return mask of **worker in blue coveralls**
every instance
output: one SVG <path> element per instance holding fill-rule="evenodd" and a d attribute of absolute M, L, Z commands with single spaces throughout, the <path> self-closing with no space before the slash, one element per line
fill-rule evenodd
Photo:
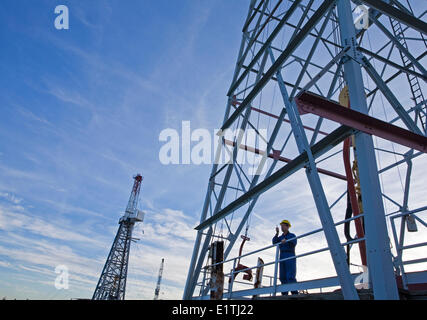
<path fill-rule="evenodd" d="M 275 244 L 279 243 L 280 259 L 288 258 L 294 256 L 295 256 L 295 248 L 297 244 L 297 239 L 292 239 L 296 237 L 295 234 L 288 232 L 291 225 L 288 220 L 283 220 L 280 224 L 282 233 L 279 237 L 279 229 L 280 228 L 276 227 L 276 234 L 273 238 L 271 243 Z M 291 283 L 296 282 L 296 258 L 280 262 L 280 275 L 279 277 L 282 284 Z M 291 291 L 292 294 L 298 294 L 298 291 Z M 282 292 L 282 295 L 288 295 L 288 292 Z"/>

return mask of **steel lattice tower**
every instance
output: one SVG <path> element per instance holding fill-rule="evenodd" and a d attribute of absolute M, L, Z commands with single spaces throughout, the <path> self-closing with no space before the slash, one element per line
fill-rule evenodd
<path fill-rule="evenodd" d="M 311 191 L 324 236 L 337 276 L 335 281 L 341 288 L 345 299 L 358 299 L 353 276 L 346 262 L 346 254 L 331 212 L 336 203 L 346 198 L 348 177 L 336 172 L 342 142 L 353 136 L 355 147 L 353 158 L 357 159 L 359 196 L 363 209 L 364 236 L 351 240 L 346 244 L 363 243 L 366 247 L 367 263 L 370 284 L 376 299 L 398 299 L 398 294 L 395 276 L 399 275 L 406 279 L 402 255 L 405 226 L 415 232 L 414 219 L 420 220 L 415 213 L 427 210 L 427 205 L 411 204 L 411 175 L 414 161 L 424 157 L 427 150 L 426 101 L 423 94 L 427 75 L 423 60 L 427 52 L 425 13 L 425 3 L 399 0 L 252 0 L 243 28 L 243 35 L 233 78 L 230 86 L 214 164 L 210 176 L 186 283 L 183 299 L 208 298 L 209 286 L 204 266 L 209 264 L 208 252 L 219 223 L 226 227 L 224 259 L 227 260 L 258 200 L 274 186 L 286 184 L 288 178 L 303 169 L 307 179 L 307 189 Z M 385 190 L 380 180 L 385 174 L 396 174 L 394 181 L 398 181 L 397 169 L 404 170 L 401 197 L 397 200 Z M 259 131 L 254 145 L 245 145 L 244 132 L 247 128 L 259 129 L 264 118 L 275 125 L 264 137 Z M 263 156 L 255 174 L 249 174 L 250 165 L 235 163 L 240 154 L 250 152 Z M 337 199 L 327 199 L 328 181 L 341 181 L 345 192 Z M 277 292 L 275 287 L 241 291 L 242 296 Z M 400 234 L 389 235 L 387 220 L 401 222 Z M 378 168 L 378 155 L 389 153 L 395 157 L 382 168 Z M 338 103 L 338 96 L 344 89 L 348 90 L 348 102 L 344 107 Z M 361 19 L 355 21 L 355 9 L 366 9 Z M 389 243 L 394 237 L 397 256 L 392 255 Z M 395 211 L 386 215 L 384 202 L 395 207 Z M 231 141 L 224 134 L 227 129 L 237 132 Z M 223 163 L 217 160 L 228 153 L 230 160 Z M 307 281 L 306 287 L 293 288 L 304 290 L 315 285 Z M 229 292 L 223 294 L 230 299 L 233 293 L 230 285 Z M 386 149 L 379 139 L 384 139 L 389 143 Z M 274 100 L 276 90 L 281 101 Z M 266 146 L 258 147 L 260 141 L 264 141 Z M 238 221 L 231 225 L 231 217 Z"/>
<path fill-rule="evenodd" d="M 155 290 L 154 300 L 158 300 L 159 299 L 160 291 L 160 287 L 162 279 L 164 266 L 164 258 L 162 258 L 161 264 L 159 270 L 158 278 Z"/>
<path fill-rule="evenodd" d="M 132 238 L 132 234 L 135 223 L 143 221 L 143 213 L 137 209 L 142 180 L 142 176 L 138 174 L 134 178 L 134 182 L 126 210 L 124 214 L 119 221 L 119 227 L 109 254 L 100 277 L 96 288 L 92 298 L 94 300 L 124 300 L 125 296 L 126 284 L 130 249 Z"/>

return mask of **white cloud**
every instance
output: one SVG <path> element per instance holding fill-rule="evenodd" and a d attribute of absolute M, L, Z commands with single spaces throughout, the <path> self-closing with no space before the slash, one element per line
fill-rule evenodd
<path fill-rule="evenodd" d="M 55 266 L 60 264 L 65 265 L 69 268 L 72 291 L 62 294 L 59 298 L 70 297 L 77 294 L 81 297 L 90 297 L 107 256 L 94 257 L 88 252 L 101 248 L 106 254 L 113 240 L 113 235 L 107 238 L 96 234 L 85 234 L 86 229 L 78 233 L 67 228 L 79 229 L 75 223 L 65 226 L 55 221 L 49 221 L 27 214 L 25 208 L 21 208 L 0 206 L 0 225 L 4 232 L 0 237 L 0 256 L 6 256 L 8 261 L 14 261 L 18 263 L 14 266 L 9 262 L 3 262 L 0 266 L 7 268 L 14 273 L 18 270 L 27 271 L 27 278 L 47 286 L 52 285 L 56 276 L 54 272 Z M 189 261 L 188 254 L 191 250 L 194 237 L 192 219 L 179 210 L 175 210 L 166 208 L 147 213 L 144 223 L 135 227 L 134 238 L 141 238 L 140 242 L 132 244 L 129 271 L 129 279 L 137 279 L 128 281 L 128 297 L 138 299 L 151 299 L 154 291 L 151 287 L 157 280 L 157 274 L 161 258 L 166 258 L 166 263 L 163 280 L 162 293 L 162 298 L 180 298 L 185 279 Z M 83 249 L 83 245 L 90 250 L 77 252 L 75 248 L 75 243 L 79 243 L 78 248 Z M 47 298 L 41 292 L 39 298 Z M 141 288 L 143 282 L 146 288 Z M 28 234 L 22 237 L 21 233 Z"/>

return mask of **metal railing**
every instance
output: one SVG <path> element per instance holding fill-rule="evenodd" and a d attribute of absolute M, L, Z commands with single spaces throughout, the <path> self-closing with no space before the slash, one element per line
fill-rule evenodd
<path fill-rule="evenodd" d="M 321 279 L 278 285 L 277 281 L 278 275 L 279 263 L 327 251 L 330 249 L 325 247 L 282 259 L 279 259 L 279 247 L 280 243 L 276 243 L 241 255 L 212 264 L 208 265 L 204 267 L 203 278 L 202 282 L 196 284 L 201 287 L 199 297 L 192 297 L 195 299 L 207 299 L 208 297 L 206 293 L 209 289 L 209 279 L 206 275 L 209 269 L 220 264 L 224 265 L 231 262 L 234 265 L 229 273 L 224 274 L 224 278 L 229 278 L 227 291 L 224 287 L 224 297 L 229 299 L 251 295 L 268 294 L 276 296 L 277 292 L 298 290 L 319 289 L 334 286 L 339 286 L 339 282 L 337 277 Z M 233 287 L 234 283 L 253 285 L 253 283 L 247 283 L 235 280 L 237 274 L 247 271 L 264 267 L 274 265 L 274 276 L 264 275 L 262 276 L 270 279 L 270 287 L 254 288 L 249 290 L 233 291 Z M 238 260 L 274 248 L 275 248 L 275 260 L 243 269 L 236 270 Z M 320 228 L 286 240 L 291 241 L 304 238 L 322 232 L 324 228 Z M 364 217 L 364 213 L 341 221 L 334 224 L 336 226 Z M 344 246 L 357 243 L 365 240 L 365 238 L 359 238 L 340 244 Z M 361 274 L 353 274 L 354 278 Z"/>
<path fill-rule="evenodd" d="M 409 280 L 405 271 L 405 265 L 413 264 L 417 264 L 427 262 L 427 255 L 423 258 L 413 260 L 409 260 L 403 261 L 403 255 L 404 251 L 407 250 L 427 246 L 427 242 L 421 242 L 408 245 L 404 245 L 405 237 L 405 220 L 409 216 L 413 217 L 416 221 L 420 222 L 422 226 L 427 227 L 427 223 L 421 218 L 416 214 L 427 210 L 427 207 L 423 207 L 414 210 L 396 214 L 389 217 L 391 225 L 397 255 L 394 260 L 396 268 L 397 268 L 402 278 L 402 282 L 403 288 L 407 290 L 409 284 L 411 284 L 410 280 Z M 401 218 L 400 234 L 399 237 L 396 229 L 396 225 L 395 221 L 397 218 Z"/>

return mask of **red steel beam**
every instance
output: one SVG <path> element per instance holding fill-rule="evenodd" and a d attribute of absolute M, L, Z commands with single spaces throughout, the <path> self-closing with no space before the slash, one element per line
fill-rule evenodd
<path fill-rule="evenodd" d="M 387 140 L 394 142 L 425 153 L 427 152 L 427 137 L 417 134 L 386 122 L 348 108 L 343 107 L 339 104 L 312 93 L 304 92 L 295 99 L 297 105 L 301 114 L 308 113 L 314 114 L 356 129 L 363 132 L 380 137 Z"/>
<path fill-rule="evenodd" d="M 346 181 L 348 181 L 347 180 L 346 176 L 327 170 L 319 168 L 317 168 L 318 172 L 326 175 Z M 280 151 L 278 150 L 273 150 L 273 153 L 268 154 L 268 157 L 273 159 L 277 159 L 279 161 L 288 163 L 292 161 L 292 159 L 287 158 L 280 156 Z M 239 148 L 256 154 L 263 155 L 264 155 L 265 151 L 245 145 L 241 144 Z M 225 144 L 235 147 L 235 142 L 225 139 L 224 140 Z"/>

